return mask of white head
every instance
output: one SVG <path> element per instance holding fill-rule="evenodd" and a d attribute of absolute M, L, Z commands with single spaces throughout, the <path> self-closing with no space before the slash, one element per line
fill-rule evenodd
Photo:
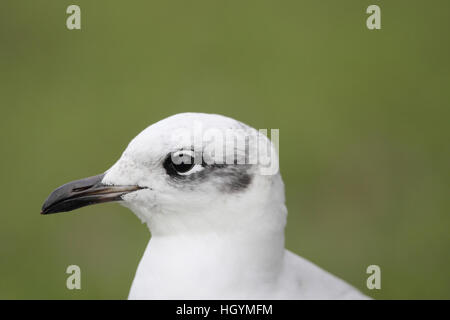
<path fill-rule="evenodd" d="M 264 173 L 262 164 L 251 160 L 252 156 L 260 153 L 261 145 L 270 145 L 270 141 L 254 129 L 233 119 L 218 115 L 195 113 L 184 113 L 169 117 L 150 126 L 132 140 L 120 158 L 105 174 L 67 184 L 55 190 L 47 200 L 43 207 L 43 214 L 72 210 L 89 204 L 117 200 L 134 212 L 143 222 L 147 223 L 153 235 L 162 235 L 207 232 L 246 232 L 250 230 L 264 232 L 283 232 L 286 219 L 283 182 L 278 171 L 268 174 Z M 230 130 L 237 135 L 235 140 L 228 139 L 218 146 L 218 140 L 229 135 Z M 234 159 L 229 162 L 230 150 L 233 150 Z M 245 143 L 238 143 L 241 137 Z M 225 151 L 221 154 L 222 145 Z M 279 159 L 271 159 L 277 163 Z"/>

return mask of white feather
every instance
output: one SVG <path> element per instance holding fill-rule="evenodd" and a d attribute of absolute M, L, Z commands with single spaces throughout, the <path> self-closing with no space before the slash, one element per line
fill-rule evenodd
<path fill-rule="evenodd" d="M 239 129 L 243 132 L 255 132 L 255 130 L 235 120 L 219 115 L 187 113 L 176 115 L 158 122 L 146 129 L 133 139 L 121 157 L 105 175 L 103 183 L 115 185 L 137 185 L 148 188 L 125 195 L 122 203 L 131 209 L 150 229 L 152 236 L 137 270 L 129 296 L 130 299 L 361 299 L 368 298 L 346 283 L 304 259 L 284 249 L 284 231 L 287 213 L 284 195 L 284 186 L 279 171 L 271 175 L 259 174 L 258 165 L 251 166 L 252 180 L 248 187 L 236 192 L 224 192 L 222 185 L 227 183 L 227 177 L 218 175 L 204 180 L 192 187 L 179 186 L 170 180 L 161 163 L 167 155 L 178 150 L 191 147 L 185 132 L 194 132 L 200 124 L 201 130 L 216 130 Z M 205 150 L 210 146 L 203 140 L 200 147 Z M 236 150 L 239 155 L 245 154 L 245 150 Z"/>

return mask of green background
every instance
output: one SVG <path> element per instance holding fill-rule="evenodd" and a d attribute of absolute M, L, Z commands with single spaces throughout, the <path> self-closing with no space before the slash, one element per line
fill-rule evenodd
<path fill-rule="evenodd" d="M 104 172 L 115 162 L 130 140 L 147 126 L 169 115 L 189 111 L 225 114 L 257 128 L 279 128 L 281 171 L 285 181 L 289 213 L 285 246 L 376 298 L 450 298 L 450 201 L 449 197 L 450 1 L 300 0 L 109 1 L 1 0 L 0 5 L 0 90 L 1 122 L 0 193 L 0 298 L 126 299 L 138 263 L 150 236 L 147 228 L 127 209 L 114 203 L 84 208 L 73 213 L 45 216 L 39 214 L 42 203 L 54 188 L 68 181 Z M 82 290 L 67 291 L 65 269 L 70 264 L 80 265 L 82 272 Z M 66 30 L 66 7 L 78 3 L 82 12 L 82 30 Z M 371 3 L 381 6 L 382 29 L 371 31 L 366 28 L 366 9 Z M 365 286 L 367 265 L 381 266 L 382 289 L 370 291 Z"/>

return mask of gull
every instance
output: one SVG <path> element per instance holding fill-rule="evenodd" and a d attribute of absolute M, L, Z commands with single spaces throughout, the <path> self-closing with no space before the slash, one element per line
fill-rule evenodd
<path fill-rule="evenodd" d="M 365 299 L 369 298 L 349 284 L 285 248 L 284 233 L 287 215 L 285 203 L 284 186 L 279 169 L 264 171 L 268 165 L 258 162 L 264 145 L 272 152 L 275 146 L 265 135 L 239 121 L 221 115 L 198 113 L 180 113 L 162 120 L 148 127 L 132 140 L 118 161 L 103 174 L 67 183 L 53 191 L 44 203 L 41 213 L 48 214 L 70 211 L 84 206 L 113 201 L 119 202 L 130 209 L 149 227 L 151 238 L 137 269 L 128 298 L 133 299 Z M 219 141 L 231 131 L 237 135 L 233 141 Z M 276 152 L 270 163 L 279 163 Z"/>

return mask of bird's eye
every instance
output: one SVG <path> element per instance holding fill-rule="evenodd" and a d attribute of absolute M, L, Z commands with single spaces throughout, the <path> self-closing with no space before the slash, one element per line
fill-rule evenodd
<path fill-rule="evenodd" d="M 202 165 L 196 164 L 195 161 L 194 152 L 190 150 L 182 150 L 173 153 L 168 156 L 164 163 L 164 166 L 168 174 L 173 176 L 176 175 L 188 175 L 199 171 L 203 169 Z"/>

